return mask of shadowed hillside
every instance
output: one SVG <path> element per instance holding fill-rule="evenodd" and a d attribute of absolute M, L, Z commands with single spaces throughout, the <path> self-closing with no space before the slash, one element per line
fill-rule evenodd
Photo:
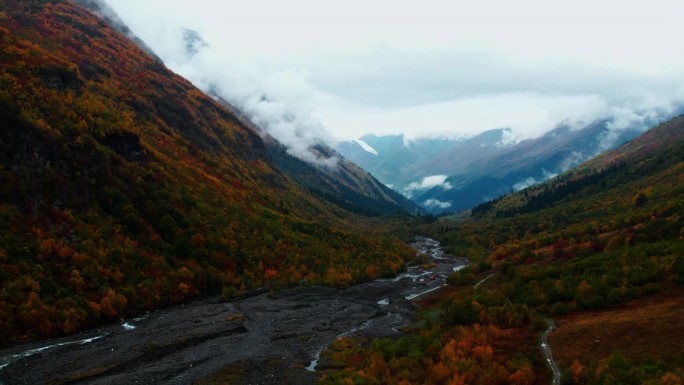
<path fill-rule="evenodd" d="M 0 344 L 25 338 L 52 337 L 162 306 L 221 292 L 228 298 L 249 291 L 277 288 L 297 283 L 343 285 L 399 270 L 409 250 L 398 242 L 380 237 L 371 240 L 350 230 L 356 217 L 311 195 L 275 168 L 261 138 L 222 106 L 170 71 L 97 17 L 68 1 L 14 1 L 4 1 L 0 19 L 1 60 L 0 91 Z"/>

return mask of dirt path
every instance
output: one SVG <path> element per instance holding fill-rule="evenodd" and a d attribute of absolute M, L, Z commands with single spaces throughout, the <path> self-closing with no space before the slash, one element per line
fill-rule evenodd
<path fill-rule="evenodd" d="M 548 342 L 548 336 L 556 327 L 554 322 L 552 319 L 546 318 L 545 320 L 547 324 L 547 329 L 542 333 L 541 338 L 540 347 L 543 353 L 548 366 L 552 372 L 552 378 L 551 385 L 560 385 L 561 376 L 561 372 L 559 367 L 557 363 L 553 357 L 551 348 Z"/>
<path fill-rule="evenodd" d="M 432 274 L 446 275 L 461 261 L 438 254 L 440 259 L 435 259 L 437 266 L 429 271 L 413 270 L 394 279 L 378 280 L 342 290 L 320 287 L 292 289 L 272 298 L 265 294 L 232 303 L 207 300 L 152 313 L 144 317 L 54 341 L 17 346 L 0 352 L 0 384 L 163 384 L 216 383 L 251 384 L 314 384 L 317 378 L 317 373 L 306 370 L 322 349 L 341 335 L 359 334 L 373 336 L 388 336 L 396 333 L 413 317 L 414 305 L 408 298 L 443 285 L 443 279 L 429 280 Z M 422 278 L 426 283 L 425 287 L 416 283 Z M 438 246 L 430 245 L 431 253 Z"/>
<path fill-rule="evenodd" d="M 475 289 L 479 288 L 482 284 L 495 275 L 496 274 L 490 274 L 483 278 L 473 285 L 474 290 Z"/>

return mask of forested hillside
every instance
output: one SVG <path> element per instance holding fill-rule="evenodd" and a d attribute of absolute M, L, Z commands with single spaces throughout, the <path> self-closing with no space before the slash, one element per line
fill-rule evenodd
<path fill-rule="evenodd" d="M 367 172 L 347 160 L 334 150 L 322 144 L 316 150 L 323 159 L 337 159 L 334 167 L 319 166 L 311 164 L 289 154 L 284 146 L 274 141 L 266 140 L 267 147 L 277 168 L 290 177 L 312 194 L 349 211 L 365 215 L 377 216 L 384 214 L 410 213 L 414 214 L 424 212 L 419 206 L 397 192 L 387 187 Z"/>
<path fill-rule="evenodd" d="M 267 150 L 260 137 L 222 107 L 89 12 L 68 1 L 5 0 L 0 11 L 0 127 L 0 345 L 23 339 L 52 337 L 174 303 L 222 292 L 226 298 L 262 288 L 269 289 L 295 284 L 345 285 L 399 270 L 410 250 L 400 242 L 374 234 L 373 239 L 355 233 L 352 222 L 362 219 L 314 197 L 274 168 Z"/>
<path fill-rule="evenodd" d="M 442 384 L 541 384 L 551 382 L 546 358 L 540 353 L 539 334 L 547 328 L 547 319 L 555 320 L 559 330 L 550 333 L 551 347 L 562 371 L 562 384 L 678 384 L 684 377 L 684 356 L 681 349 L 681 305 L 684 279 L 684 117 L 678 117 L 653 129 L 624 146 L 588 162 L 548 182 L 479 206 L 470 219 L 447 218 L 425 227 L 423 231 L 442 240 L 447 253 L 468 257 L 474 264 L 448 277 L 449 287 L 424 302 L 421 319 L 407 330 L 409 336 L 391 341 L 341 341 L 328 354 L 343 371 L 330 372 L 320 383 Z"/>

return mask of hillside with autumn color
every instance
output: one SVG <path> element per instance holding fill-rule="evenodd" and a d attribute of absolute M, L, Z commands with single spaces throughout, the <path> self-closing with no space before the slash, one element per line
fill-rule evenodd
<path fill-rule="evenodd" d="M 92 14 L 69 1 L 5 0 L 0 13 L 0 166 L 0 344 L 61 335 L 156 308 L 221 292 L 225 299 L 257 290 L 271 290 L 295 284 L 345 285 L 398 271 L 411 250 L 400 242 L 378 234 L 362 235 L 353 227 L 364 219 L 311 195 L 275 168 L 261 138 L 225 109 Z"/>
<path fill-rule="evenodd" d="M 684 267 L 684 115 L 657 126 L 618 149 L 606 153 L 540 185 L 479 205 L 468 215 L 446 217 L 422 227 L 421 232 L 440 240 L 447 254 L 469 258 L 471 265 L 448 276 L 448 286 L 424 300 L 417 320 L 404 330 L 405 335 L 394 339 L 346 339 L 338 341 L 325 354 L 332 363 L 320 384 L 561 384 L 681 384 L 684 377 L 684 356 L 681 349 Z M 541 352 L 548 347 L 554 355 L 560 382 L 553 382 L 548 357 Z M 540 336 L 548 330 L 548 345 Z"/>

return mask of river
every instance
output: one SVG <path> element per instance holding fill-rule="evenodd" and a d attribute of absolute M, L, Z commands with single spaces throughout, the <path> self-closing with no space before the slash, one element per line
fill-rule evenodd
<path fill-rule="evenodd" d="M 419 238 L 413 245 L 419 253 L 426 253 L 436 266 L 428 270 L 415 267 L 393 279 L 381 279 L 340 290 L 322 287 L 310 287 L 287 290 L 275 296 L 260 295 L 229 303 L 209 299 L 154 312 L 145 316 L 56 340 L 21 345 L 0 351 L 0 384 L 186 384 L 218 373 L 236 384 L 314 384 L 321 351 L 335 339 L 343 336 L 364 335 L 378 337 L 394 335 L 411 320 L 415 309 L 414 300 L 443 286 L 446 276 L 467 261 L 445 255 L 438 242 L 428 238 Z"/>

